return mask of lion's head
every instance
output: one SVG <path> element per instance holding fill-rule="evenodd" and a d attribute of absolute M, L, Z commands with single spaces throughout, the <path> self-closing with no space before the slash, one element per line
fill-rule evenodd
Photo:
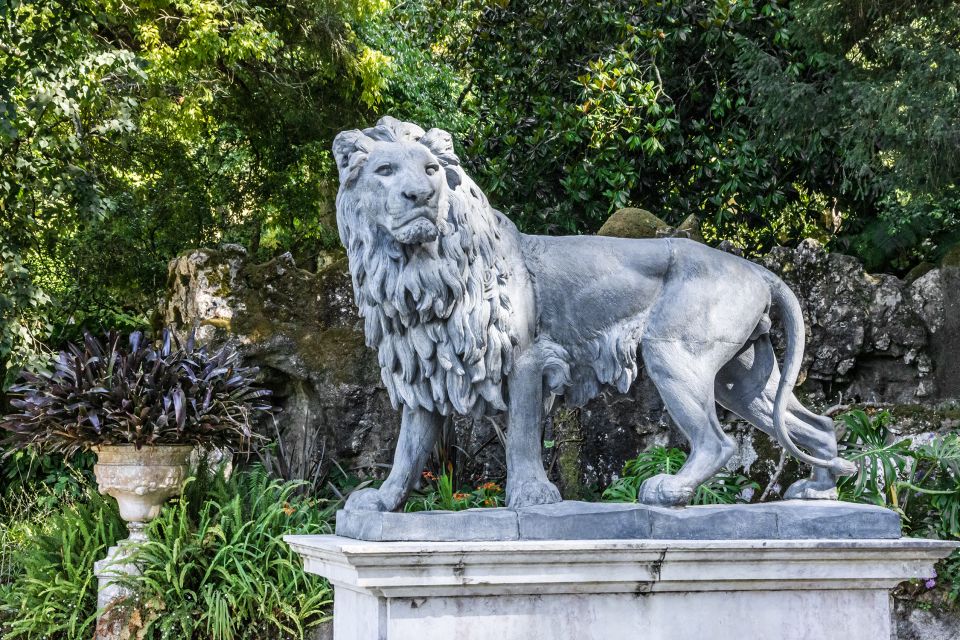
<path fill-rule="evenodd" d="M 393 128 L 381 122 L 377 128 L 363 132 L 355 130 L 341 133 L 335 138 L 334 149 L 340 170 L 341 185 L 349 188 L 357 197 L 359 210 L 365 214 L 370 222 L 402 244 L 420 244 L 436 240 L 445 221 L 447 202 L 448 179 L 454 181 L 458 178 L 454 169 L 444 170 L 435 152 L 440 136 L 449 135 L 439 130 L 432 130 L 424 143 L 416 143 L 425 137 L 424 132 L 412 130 L 410 125 L 398 123 Z"/>
<path fill-rule="evenodd" d="M 337 198 L 337 219 L 341 240 L 347 249 L 357 305 L 364 319 L 367 344 L 378 349 L 381 374 L 394 406 L 401 404 L 449 414 L 480 415 L 505 408 L 501 386 L 512 365 L 515 338 L 509 328 L 510 303 L 502 286 L 511 275 L 500 249 L 501 232 L 514 229 L 504 216 L 493 211 L 475 183 L 462 171 L 449 134 L 436 128 L 426 132 L 416 125 L 385 117 L 374 128 L 341 132 L 332 145 L 341 180 Z"/>

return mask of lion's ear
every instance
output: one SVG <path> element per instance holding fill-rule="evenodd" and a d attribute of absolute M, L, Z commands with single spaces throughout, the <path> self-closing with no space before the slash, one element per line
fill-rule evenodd
<path fill-rule="evenodd" d="M 338 167 L 341 183 L 345 184 L 353 180 L 366 159 L 369 149 L 365 143 L 371 140 L 359 130 L 350 130 L 339 133 L 335 138 L 332 147 L 335 161 Z"/>
<path fill-rule="evenodd" d="M 459 160 L 455 153 L 453 141 L 452 137 L 450 133 L 441 129 L 433 128 L 424 134 L 420 139 L 420 143 L 425 145 L 444 165 L 450 165 L 459 166 Z"/>
<path fill-rule="evenodd" d="M 344 170 L 349 164 L 350 156 L 356 151 L 361 150 L 360 141 L 366 137 L 360 130 L 349 130 L 339 133 L 334 139 L 332 148 L 335 160 L 339 169 Z"/>
<path fill-rule="evenodd" d="M 455 153 L 452 136 L 449 132 L 435 128 L 428 130 L 419 141 L 426 146 L 437 158 L 444 167 L 448 186 L 453 190 L 463 182 L 458 169 L 460 163 Z"/>

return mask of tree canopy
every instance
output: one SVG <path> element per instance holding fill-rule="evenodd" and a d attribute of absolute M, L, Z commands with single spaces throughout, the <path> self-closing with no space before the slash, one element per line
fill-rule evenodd
<path fill-rule="evenodd" d="M 85 328 L 129 328 L 145 325 L 164 285 L 166 261 L 187 248 L 234 241 L 261 258 L 291 250 L 301 264 L 311 265 L 320 251 L 337 245 L 332 214 L 336 180 L 328 148 L 337 130 L 367 125 L 384 113 L 452 131 L 468 168 L 493 201 L 530 233 L 592 233 L 617 207 L 640 205 L 672 223 L 697 213 L 708 241 L 732 240 L 752 254 L 811 235 L 864 259 L 870 268 L 902 272 L 922 260 L 936 260 L 958 237 L 960 169 L 960 15 L 953 2 L 884 0 L 707 1 L 429 0 L 134 0 L 0 0 L 0 367 L 8 384 L 21 366 L 40 366 L 44 351 Z"/>

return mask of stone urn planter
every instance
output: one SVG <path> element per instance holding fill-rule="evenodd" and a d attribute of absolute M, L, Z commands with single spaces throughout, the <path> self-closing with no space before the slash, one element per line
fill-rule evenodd
<path fill-rule="evenodd" d="M 94 448 L 98 460 L 94 468 L 99 491 L 116 499 L 121 517 L 127 524 L 129 536 L 109 549 L 105 558 L 95 563 L 95 573 L 98 578 L 98 609 L 108 611 L 113 604 L 124 601 L 131 593 L 122 584 L 123 576 L 138 575 L 139 569 L 131 557 L 140 543 L 146 541 L 145 526 L 159 514 L 161 506 L 170 498 L 178 495 L 188 475 L 194 445 L 164 445 L 144 446 L 138 450 L 134 445 L 102 445 Z M 122 615 L 107 615 L 98 622 L 96 637 L 103 640 L 121 637 L 126 618 Z"/>
<path fill-rule="evenodd" d="M 132 445 L 102 445 L 94 448 L 98 460 L 94 470 L 99 490 L 103 494 L 112 496 L 117 500 L 121 517 L 127 524 L 129 532 L 128 541 L 145 541 L 144 526 L 159 514 L 160 508 L 168 499 L 178 494 L 188 474 L 190 457 L 195 447 L 191 445 L 163 445 L 145 446 L 139 449 Z"/>

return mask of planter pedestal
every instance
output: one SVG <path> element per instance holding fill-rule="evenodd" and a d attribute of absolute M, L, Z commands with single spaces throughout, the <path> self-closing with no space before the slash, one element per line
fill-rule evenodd
<path fill-rule="evenodd" d="M 765 640 L 772 637 L 784 640 L 886 640 L 891 634 L 889 590 L 905 579 L 931 577 L 934 563 L 951 552 L 956 543 L 922 539 L 686 540 L 529 540 L 486 542 L 381 542 L 326 536 L 289 536 L 284 539 L 302 556 L 307 571 L 326 577 L 334 586 L 334 640 L 419 640 L 441 636 L 463 640 Z"/>
<path fill-rule="evenodd" d="M 123 638 L 127 625 L 127 614 L 121 605 L 133 594 L 118 582 L 118 578 L 138 575 L 140 570 L 136 564 L 128 560 L 136 548 L 137 540 L 127 539 L 110 548 L 105 558 L 94 563 L 94 573 L 98 580 L 97 608 L 99 613 L 95 635 L 95 640 L 111 640 Z"/>
<path fill-rule="evenodd" d="M 138 545 L 147 540 L 144 530 L 147 523 L 155 518 L 167 499 L 179 494 L 189 469 L 188 459 L 195 448 L 191 445 L 165 445 L 146 447 L 139 450 L 129 445 L 101 446 L 96 449 L 98 461 L 94 468 L 99 490 L 103 494 L 113 496 L 117 501 L 121 518 L 126 522 L 129 534 L 127 538 L 109 549 L 105 558 L 95 563 L 95 574 L 98 579 L 98 617 L 95 640 L 117 640 L 126 636 L 126 613 L 121 605 L 132 594 L 116 581 L 119 577 L 137 575 L 140 570 L 131 559 Z"/>

